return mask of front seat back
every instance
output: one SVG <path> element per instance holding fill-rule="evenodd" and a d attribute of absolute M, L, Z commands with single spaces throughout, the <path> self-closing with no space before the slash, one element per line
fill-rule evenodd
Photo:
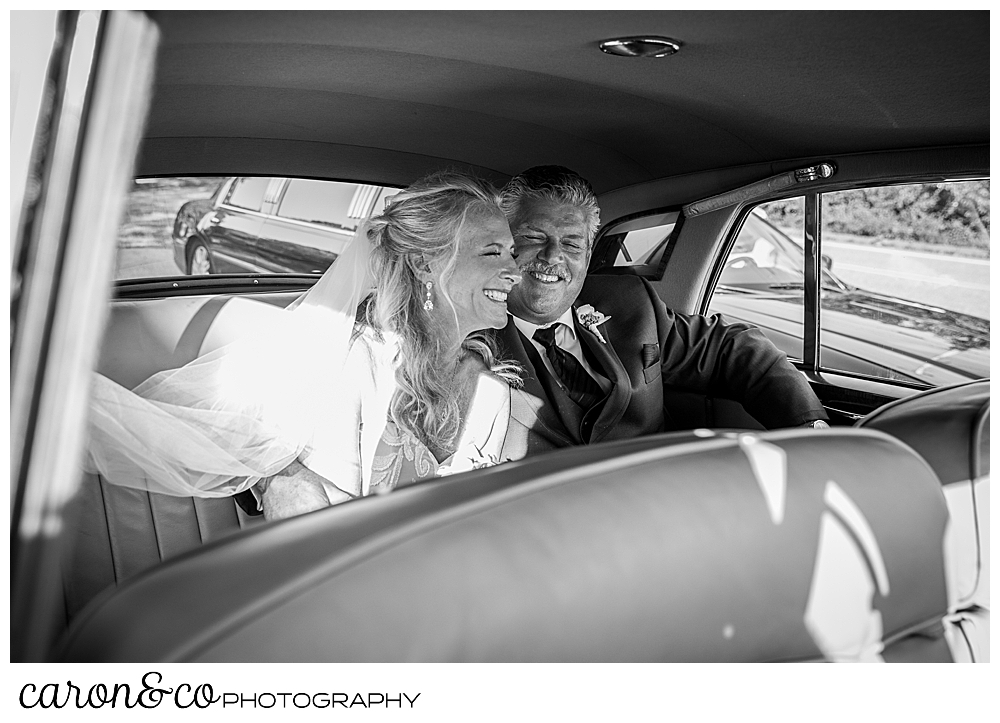
<path fill-rule="evenodd" d="M 858 422 L 859 427 L 884 431 L 907 444 L 920 454 L 934 470 L 941 481 L 950 516 L 946 539 L 946 554 L 951 602 L 950 629 L 957 639 L 967 641 L 969 659 L 980 661 L 989 660 L 990 483 L 989 380 L 983 380 L 930 390 L 882 407 Z"/>
<path fill-rule="evenodd" d="M 70 661 L 684 661 L 951 660 L 941 623 L 948 610 L 942 544 L 947 514 L 938 479 L 918 455 L 883 433 L 849 429 L 718 435 L 705 431 L 577 448 L 423 483 L 256 529 L 175 559 L 133 580 L 83 612 L 64 642 L 63 659 Z"/>

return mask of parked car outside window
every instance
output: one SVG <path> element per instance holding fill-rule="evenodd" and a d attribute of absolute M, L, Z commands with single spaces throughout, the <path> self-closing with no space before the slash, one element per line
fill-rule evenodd
<path fill-rule="evenodd" d="M 294 274 L 321 274 L 333 261 L 350 240 L 362 219 L 381 210 L 386 202 L 398 189 L 377 185 L 318 180 L 259 177 L 203 178 L 196 177 L 137 179 L 128 196 L 125 218 L 119 233 L 116 279 L 121 280 L 149 277 L 230 273 Z"/>

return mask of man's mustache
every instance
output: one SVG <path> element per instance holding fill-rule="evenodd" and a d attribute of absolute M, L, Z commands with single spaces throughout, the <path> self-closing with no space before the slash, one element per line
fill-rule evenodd
<path fill-rule="evenodd" d="M 551 265 L 542 263 L 533 261 L 519 267 L 519 269 L 522 274 L 533 271 L 537 273 L 556 276 L 565 281 L 570 281 L 572 277 L 568 270 L 563 267 L 556 265 Z"/>

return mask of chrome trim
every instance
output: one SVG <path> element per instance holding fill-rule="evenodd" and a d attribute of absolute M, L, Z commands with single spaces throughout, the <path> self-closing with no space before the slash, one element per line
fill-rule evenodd
<path fill-rule="evenodd" d="M 680 213 L 676 211 L 668 211 L 670 212 L 657 213 L 630 219 L 611 225 L 601 233 L 601 237 L 611 234 L 618 234 L 658 227 L 677 223 L 680 217 Z"/>
<path fill-rule="evenodd" d="M 275 215 L 231 205 L 224 202 L 218 206 L 218 208 L 241 213 L 255 215 L 264 218 L 271 218 Z"/>
<path fill-rule="evenodd" d="M 288 179 L 281 177 L 272 177 L 268 186 L 265 190 L 262 203 L 272 205 L 277 203 L 282 194 L 283 188 L 287 185 Z"/>
<path fill-rule="evenodd" d="M 360 219 L 367 218 L 370 214 L 375 202 L 377 196 L 380 190 L 379 186 L 364 184 L 359 184 L 349 206 L 347 214 L 348 218 L 356 218 Z"/>
<path fill-rule="evenodd" d="M 233 184 L 237 177 L 231 177 L 222 183 L 222 187 L 217 195 L 213 204 L 213 208 L 218 209 L 224 205 L 224 200 L 227 198 Z"/>
<path fill-rule="evenodd" d="M 794 186 L 799 183 L 807 183 L 832 177 L 836 171 L 836 167 L 833 163 L 826 162 L 780 174 L 683 206 L 685 216 L 692 217 L 724 208 L 757 200 Z"/>
<path fill-rule="evenodd" d="M 840 415 L 853 421 L 859 420 L 868 415 L 845 411 L 827 404 L 823 404 L 824 408 L 830 411 Z"/>
<path fill-rule="evenodd" d="M 325 225 L 272 214 L 268 218 L 272 220 L 303 226 L 308 228 L 330 233 L 342 234 L 349 239 L 354 235 L 355 231 L 350 231 L 343 229 Z M 266 237 L 261 237 L 261 241 L 266 241 Z"/>
<path fill-rule="evenodd" d="M 212 254 L 216 258 L 225 260 L 234 265 L 242 267 L 253 273 L 265 273 L 263 274 L 275 273 L 268 269 L 258 266 L 234 256 L 213 249 Z"/>
<path fill-rule="evenodd" d="M 896 379 L 891 379 L 838 370 L 826 369 L 821 369 L 817 371 L 802 370 L 810 380 L 823 384 L 896 399 L 931 390 L 937 389 L 924 384 Z"/>
<path fill-rule="evenodd" d="M 680 51 L 681 43 L 673 39 L 661 36 L 650 36 L 633 36 L 610 39 L 601 42 L 598 47 L 603 53 L 624 57 L 667 57 Z"/>
<path fill-rule="evenodd" d="M 820 246 L 820 238 L 822 206 L 820 195 L 815 193 L 807 193 L 804 197 L 803 205 L 804 217 L 803 240 L 804 267 L 803 286 L 803 320 L 802 333 L 804 362 L 812 369 L 821 369 L 821 338 L 823 333 L 820 314 L 821 308 L 821 286 L 822 264 Z"/>
<path fill-rule="evenodd" d="M 834 166 L 830 163 L 822 163 L 815 166 L 812 166 L 794 171 L 795 178 L 796 182 L 808 182 L 830 178 L 834 174 L 835 170 Z"/>

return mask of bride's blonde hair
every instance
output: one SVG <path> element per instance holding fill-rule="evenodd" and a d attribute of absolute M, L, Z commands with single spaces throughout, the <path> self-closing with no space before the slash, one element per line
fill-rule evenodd
<path fill-rule="evenodd" d="M 443 357 L 446 352 L 423 307 L 426 291 L 417 274 L 429 261 L 446 259 L 442 281 L 450 277 L 458 250 L 458 234 L 468 215 L 477 211 L 500 215 L 496 190 L 482 181 L 456 173 L 444 172 L 426 177 L 390 199 L 383 213 L 370 219 L 368 235 L 373 247 L 372 259 L 376 288 L 364 312 L 364 321 L 378 332 L 391 332 L 398 341 L 397 391 L 390 406 L 390 415 L 398 427 L 411 433 L 427 445 L 441 449 L 451 449 L 458 431 L 459 419 L 458 389 L 455 382 L 455 364 Z M 497 352 L 492 338 L 484 332 L 474 332 L 463 341 L 462 350 L 478 355 L 492 372 L 511 385 L 520 385 L 520 368 L 516 363 L 497 359 Z M 442 287 L 439 291 L 454 311 L 454 304 Z"/>

